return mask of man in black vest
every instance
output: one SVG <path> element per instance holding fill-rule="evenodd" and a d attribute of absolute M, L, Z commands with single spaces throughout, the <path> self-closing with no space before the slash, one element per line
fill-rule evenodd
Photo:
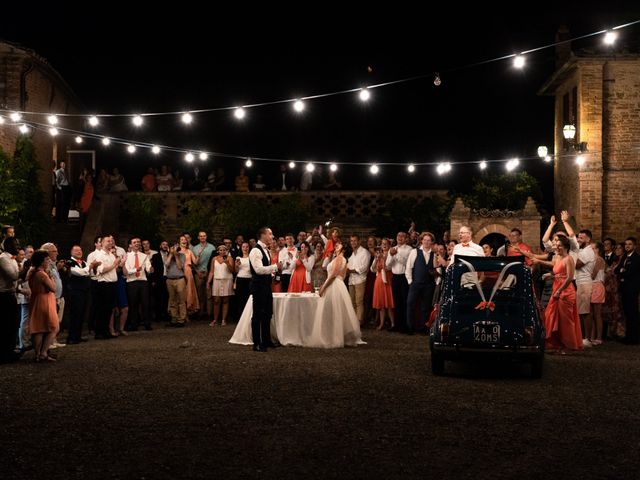
<path fill-rule="evenodd" d="M 249 255 L 251 275 L 252 275 L 250 289 L 253 299 L 252 333 L 253 339 L 253 350 L 259 352 L 266 352 L 268 347 L 275 347 L 271 340 L 270 329 L 270 324 L 273 312 L 273 299 L 271 287 L 273 274 L 279 269 L 277 264 L 271 265 L 271 259 L 269 253 L 269 247 L 274 240 L 271 228 L 263 227 L 258 232 L 258 242 Z"/>
<path fill-rule="evenodd" d="M 90 265 L 83 261 L 83 253 L 80 245 L 74 245 L 71 250 L 71 259 L 66 261 L 67 272 L 68 276 L 65 283 L 65 291 L 64 296 L 67 300 L 70 311 L 70 322 L 67 340 L 67 344 L 77 344 L 83 341 L 82 336 L 82 327 L 85 314 L 85 308 L 91 285 L 90 271 L 98 267 L 100 262 L 94 261 Z"/>
<path fill-rule="evenodd" d="M 429 232 L 423 232 L 419 238 L 420 246 L 411 251 L 407 260 L 405 274 L 409 287 L 409 291 L 407 301 L 407 311 L 406 315 L 407 331 L 410 335 L 414 333 L 414 312 L 417 300 L 421 301 L 421 317 L 420 326 L 424 325 L 427 319 L 432 306 L 435 287 L 436 274 L 435 253 L 432 248 L 435 238 L 433 234 Z"/>
<path fill-rule="evenodd" d="M 637 241 L 635 237 L 630 237 L 625 240 L 625 254 L 615 269 L 615 273 L 618 277 L 619 283 L 619 291 L 621 295 L 621 301 L 626 319 L 626 333 L 623 343 L 637 345 L 640 341 L 640 317 L 638 307 L 638 299 L 640 292 L 640 256 L 636 251 Z"/>

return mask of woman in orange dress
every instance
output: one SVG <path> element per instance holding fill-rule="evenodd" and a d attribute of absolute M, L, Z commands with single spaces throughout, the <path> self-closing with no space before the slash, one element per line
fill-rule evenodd
<path fill-rule="evenodd" d="M 84 177 L 84 186 L 82 195 L 80 201 L 80 212 L 83 216 L 87 215 L 91 205 L 94 194 L 93 176 L 91 171 L 87 171 Z"/>
<path fill-rule="evenodd" d="M 189 240 L 183 235 L 179 237 L 179 244 L 181 249 L 181 253 L 185 253 L 185 259 L 184 274 L 186 282 L 186 306 L 188 315 L 199 311 L 200 309 L 198 296 L 192 269 L 192 265 L 197 265 L 197 261 L 194 254 L 190 249 Z"/>
<path fill-rule="evenodd" d="M 575 263 L 569 254 L 570 248 L 570 243 L 568 238 L 562 235 L 553 238 L 557 253 L 552 262 L 547 262 L 534 258 L 534 262 L 553 266 L 554 283 L 552 289 L 552 295 L 545 312 L 546 347 L 551 350 L 558 350 L 560 354 L 566 354 L 568 350 L 578 350 L 583 348 L 581 329 L 576 300 L 576 291 L 572 282 L 575 270 Z"/>
<path fill-rule="evenodd" d="M 392 271 L 386 268 L 386 261 L 390 246 L 390 240 L 385 238 L 381 242 L 381 248 L 375 250 L 375 256 L 371 266 L 371 272 L 375 273 L 375 279 L 373 287 L 373 296 L 372 305 L 377 311 L 376 315 L 379 319 L 377 330 L 384 328 L 387 312 L 391 323 L 391 328 L 395 327 L 394 303 L 392 289 Z"/>
<path fill-rule="evenodd" d="M 36 362 L 43 361 L 55 362 L 54 358 L 49 356 L 49 349 L 56 337 L 59 330 L 59 323 L 55 293 L 55 282 L 47 273 L 48 266 L 50 261 L 48 251 L 38 250 L 32 256 L 32 267 L 28 275 L 28 281 L 31 292 L 29 304 L 29 330 L 33 338 Z"/>
<path fill-rule="evenodd" d="M 293 293 L 308 292 L 312 292 L 313 288 L 311 282 L 311 271 L 315 262 L 314 255 L 311 254 L 309 244 L 305 241 L 300 244 L 300 250 L 295 262 L 296 265 L 291 277 L 290 283 L 288 288 L 288 292 Z"/>

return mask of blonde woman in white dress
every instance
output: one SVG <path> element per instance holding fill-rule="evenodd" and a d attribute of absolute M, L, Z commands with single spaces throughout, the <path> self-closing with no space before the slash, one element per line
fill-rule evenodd
<path fill-rule="evenodd" d="M 344 282 L 348 263 L 344 257 L 344 246 L 339 242 L 334 245 L 334 258 L 327 266 L 328 277 L 318 293 L 322 298 L 318 310 L 319 319 L 316 323 L 308 346 L 318 346 L 328 348 L 334 348 L 348 346 L 353 346 L 366 343 L 361 340 L 360 324 L 358 320 L 350 298 L 348 290 Z"/>
<path fill-rule="evenodd" d="M 229 255 L 226 246 L 220 245 L 218 248 L 218 255 L 211 259 L 210 271 L 207 283 L 207 285 L 212 287 L 211 294 L 213 298 L 213 320 L 210 324 L 212 327 L 216 325 L 220 316 L 220 310 L 222 310 L 222 315 L 221 326 L 225 326 L 228 313 L 230 296 L 234 295 L 233 284 L 233 275 L 235 268 L 233 257 Z"/>

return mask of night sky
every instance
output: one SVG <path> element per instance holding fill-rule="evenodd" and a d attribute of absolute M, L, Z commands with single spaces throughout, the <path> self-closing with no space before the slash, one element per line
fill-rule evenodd
<path fill-rule="evenodd" d="M 164 11 L 138 10 L 105 4 L 104 12 L 60 6 L 45 8 L 35 6 L 0 19 L 0 37 L 30 47 L 49 60 L 76 92 L 89 112 L 112 113 L 182 110 L 253 103 L 342 90 L 440 71 L 443 84 L 435 88 L 432 77 L 373 90 L 371 101 L 363 105 L 354 93 L 306 102 L 304 115 L 296 115 L 289 104 L 251 109 L 241 124 L 227 111 L 198 115 L 190 128 L 181 124 L 178 116 L 148 119 L 143 129 L 135 129 L 126 118 L 104 121 L 102 131 L 109 135 L 177 146 L 243 155 L 320 161 L 379 162 L 461 161 L 535 156 L 538 144 L 553 147 L 553 98 L 536 96 L 539 88 L 554 70 L 554 48 L 529 55 L 524 71 L 516 71 L 509 60 L 471 67 L 467 65 L 555 42 L 554 36 L 559 24 L 568 23 L 572 37 L 640 19 L 640 2 L 567 2 L 560 8 L 547 8 L 543 3 L 521 2 L 518 13 L 511 7 L 433 9 L 425 4 L 408 8 L 366 7 L 346 11 L 342 5 L 317 4 L 315 8 L 280 11 L 250 7 L 229 10 L 177 7 Z M 478 166 L 458 166 L 448 177 L 437 177 L 434 167 L 420 167 L 412 177 L 404 169 L 385 167 L 375 179 L 362 167 L 340 167 L 339 176 L 345 187 L 388 188 L 400 187 L 468 189 Z M 147 152 L 136 155 L 137 166 L 130 163 L 123 146 L 111 146 L 107 152 L 97 145 L 99 163 L 124 167 L 125 173 L 137 177 L 146 166 L 169 162 L 189 176 L 186 162 L 169 153 L 156 160 Z M 521 168 L 536 176 L 551 196 L 552 167 L 534 159 L 521 162 Z M 215 165 L 224 165 L 228 176 L 235 176 L 241 161 L 218 158 L 201 167 L 206 172 Z M 278 164 L 256 164 L 250 174 L 277 172 Z M 601 38 L 594 37 L 577 44 L 601 48 Z M 637 26 L 621 31 L 622 36 L 640 36 Z M 490 169 L 502 172 L 505 167 L 496 165 Z"/>

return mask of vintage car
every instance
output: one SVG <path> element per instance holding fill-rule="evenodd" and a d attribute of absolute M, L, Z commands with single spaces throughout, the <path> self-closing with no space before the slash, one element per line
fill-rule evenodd
<path fill-rule="evenodd" d="M 430 331 L 430 345 L 432 372 L 436 375 L 443 375 L 445 360 L 464 360 L 479 355 L 492 355 L 511 360 L 530 362 L 532 377 L 537 378 L 542 376 L 544 357 L 544 324 L 541 320 L 534 295 L 531 271 L 523 263 L 525 257 L 485 257 L 455 256 L 455 263 L 449 266 L 443 279 L 442 294 L 437 306 L 437 313 Z"/>

